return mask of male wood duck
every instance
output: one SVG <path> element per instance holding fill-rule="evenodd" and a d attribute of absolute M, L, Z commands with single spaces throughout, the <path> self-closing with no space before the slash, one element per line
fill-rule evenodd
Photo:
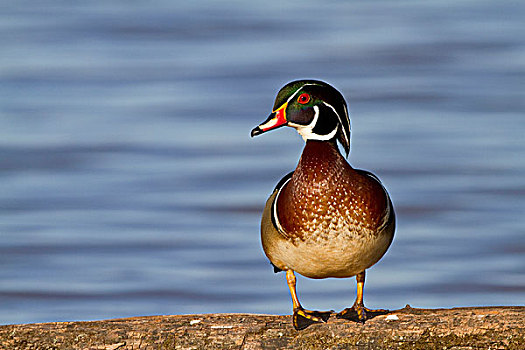
<path fill-rule="evenodd" d="M 318 279 L 331 277 L 342 278 L 357 276 L 357 296 L 354 305 L 338 313 L 336 317 L 362 322 L 378 315 L 386 314 L 388 310 L 372 310 L 365 307 L 363 301 L 365 270 L 375 264 L 385 254 L 393 239 L 395 228 L 395 214 L 389 195 L 377 177 L 369 172 L 353 168 L 336 147 L 339 140 L 347 157 L 350 150 L 350 122 L 344 97 L 335 88 L 321 81 L 311 80 L 301 80 L 288 83 L 278 92 L 272 112 L 268 119 L 251 131 L 251 137 L 286 125 L 295 128 L 306 142 L 304 149 L 296 169 L 281 179 L 267 201 L 262 215 L 261 232 L 263 249 L 274 268 L 275 272 L 286 271 L 286 277 L 293 303 L 293 324 L 296 329 L 303 329 L 314 323 L 326 322 L 331 313 L 303 309 L 297 296 L 295 272 L 307 277 Z"/>

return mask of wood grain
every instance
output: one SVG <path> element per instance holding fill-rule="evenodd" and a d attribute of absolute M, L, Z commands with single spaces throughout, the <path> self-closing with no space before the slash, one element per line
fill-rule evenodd
<path fill-rule="evenodd" d="M 17 349 L 103 349 L 107 350 L 144 349 L 431 349 L 525 349 L 525 307 L 476 307 L 445 309 L 415 309 L 408 306 L 402 309 L 392 311 L 389 315 L 379 316 L 362 324 L 336 319 L 334 314 L 326 324 L 316 324 L 302 331 L 293 330 L 290 316 L 242 314 L 216 314 L 157 316 L 84 322 L 65 322 L 0 326 L 0 348 L 8 350 Z"/>

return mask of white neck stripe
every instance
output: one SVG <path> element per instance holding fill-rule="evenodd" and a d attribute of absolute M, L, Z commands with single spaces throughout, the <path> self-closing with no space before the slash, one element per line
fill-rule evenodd
<path fill-rule="evenodd" d="M 336 135 L 337 131 L 337 127 L 328 134 L 324 135 L 320 135 L 313 133 L 307 139 L 314 140 L 326 141 L 331 139 Z"/>
<path fill-rule="evenodd" d="M 278 191 L 274 199 L 272 211 L 272 215 L 275 223 L 279 232 L 286 237 L 289 238 L 289 237 L 284 230 L 279 221 L 278 217 L 277 206 L 277 202 L 281 191 L 285 186 L 291 179 L 291 177 L 286 180 L 278 190 Z"/>

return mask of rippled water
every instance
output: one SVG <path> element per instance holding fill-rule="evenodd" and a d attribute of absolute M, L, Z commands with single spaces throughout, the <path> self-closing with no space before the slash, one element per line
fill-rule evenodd
<path fill-rule="evenodd" d="M 326 80 L 342 91 L 348 99 L 352 116 L 352 165 L 375 172 L 392 194 L 399 222 L 395 240 L 386 256 L 368 272 L 365 299 L 370 307 L 399 308 L 408 303 L 416 307 L 525 304 L 525 69 L 524 4 L 518 2 L 426 1 L 329 2 L 308 0 L 251 2 L 93 1 L 87 3 L 18 1 L 0 4 L 0 323 L 98 319 L 141 315 L 226 312 L 290 313 L 291 306 L 283 274 L 274 275 L 259 245 L 259 221 L 263 204 L 279 178 L 295 167 L 304 143 L 294 131 L 281 129 L 250 140 L 249 130 L 268 116 L 277 90 L 288 81 L 305 77 Z M 355 280 L 298 280 L 300 298 L 307 308 L 340 310 L 354 302 Z"/>

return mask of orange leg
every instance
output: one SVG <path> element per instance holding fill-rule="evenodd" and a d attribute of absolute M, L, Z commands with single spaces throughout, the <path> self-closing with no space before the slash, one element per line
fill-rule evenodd
<path fill-rule="evenodd" d="M 365 271 L 364 271 L 356 275 L 357 285 L 357 292 L 356 299 L 352 307 L 346 309 L 337 314 L 336 317 L 350 320 L 363 323 L 367 320 L 377 316 L 387 314 L 390 310 L 382 309 L 374 309 L 376 310 L 369 309 L 364 306 L 363 298 L 364 292 L 365 275 Z"/>
<path fill-rule="evenodd" d="M 296 278 L 293 270 L 286 270 L 286 277 L 292 300 L 293 306 L 293 325 L 296 330 L 301 330 L 306 328 L 310 325 L 314 323 L 322 323 L 327 321 L 330 316 L 331 312 L 324 312 L 305 310 L 301 305 L 298 298 L 296 291 Z"/>

